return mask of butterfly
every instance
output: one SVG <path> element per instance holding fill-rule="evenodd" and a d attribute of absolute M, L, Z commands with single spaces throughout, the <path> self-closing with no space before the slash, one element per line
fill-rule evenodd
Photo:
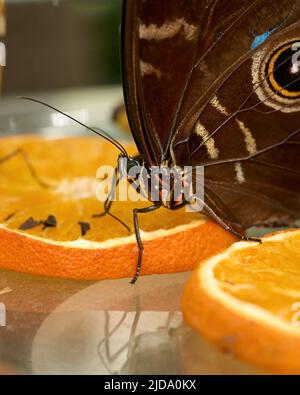
<path fill-rule="evenodd" d="M 300 0 L 124 0 L 121 35 L 123 85 L 126 109 L 131 130 L 139 152 L 137 157 L 129 158 L 129 166 L 136 163 L 150 170 L 154 166 L 204 166 L 204 187 L 203 212 L 231 232 L 245 239 L 245 229 L 255 225 L 278 226 L 293 226 L 300 215 Z M 134 223 L 139 252 L 137 267 L 133 284 L 139 276 L 142 260 L 143 247 L 138 222 L 138 215 L 156 210 L 163 205 L 172 210 L 189 203 L 184 201 L 179 204 L 174 198 L 166 203 L 160 194 L 160 199 L 147 208 L 134 210 Z"/>
<path fill-rule="evenodd" d="M 42 104 L 62 114 L 109 141 L 121 152 L 115 174 L 116 186 L 124 175 L 139 192 L 149 197 L 153 205 L 133 211 L 134 227 L 139 252 L 135 275 L 131 282 L 135 283 L 140 273 L 142 262 L 143 246 L 139 225 L 139 215 L 156 210 L 163 206 L 173 211 L 191 204 L 189 200 L 178 200 L 172 182 L 166 198 L 163 177 L 159 178 L 156 200 L 145 186 L 146 181 L 138 176 L 130 177 L 130 169 L 136 166 L 151 174 L 155 168 L 204 168 L 203 212 L 229 231 L 245 240 L 253 240 L 246 237 L 246 230 L 253 226 L 296 226 L 296 222 L 300 217 L 300 167 L 298 162 L 300 157 L 300 0 L 144 0 L 124 0 L 121 37 L 123 86 L 126 110 L 132 134 L 139 152 L 138 156 L 130 157 L 122 144 L 99 128 L 92 128 L 47 103 L 28 97 L 22 98 Z M 104 205 L 104 213 L 96 216 L 109 215 L 130 230 L 128 226 L 110 212 L 113 201 L 113 187 Z M 122 159 L 127 159 L 125 172 Z M 193 172 L 192 177 L 197 178 L 197 173 Z"/>

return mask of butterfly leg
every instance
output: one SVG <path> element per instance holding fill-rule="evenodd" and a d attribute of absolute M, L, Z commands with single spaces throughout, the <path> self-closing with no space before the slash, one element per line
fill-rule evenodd
<path fill-rule="evenodd" d="M 96 218 L 100 218 L 108 214 L 109 215 L 110 214 L 110 210 L 113 202 L 112 198 L 115 196 L 116 188 L 117 188 L 120 181 L 120 179 L 118 176 L 118 170 L 117 166 L 114 170 L 113 179 L 112 177 L 111 187 L 104 203 L 104 212 L 103 212 L 99 214 L 94 214 L 93 217 Z"/>
<path fill-rule="evenodd" d="M 229 222 L 225 221 L 213 210 L 206 204 L 204 202 L 205 209 L 209 216 L 223 227 L 223 228 L 239 238 L 244 241 L 251 241 L 255 242 L 262 243 L 262 239 L 252 237 L 248 237 L 245 235 L 245 231 L 241 229 L 240 231 L 235 229 Z"/>
<path fill-rule="evenodd" d="M 128 232 L 131 232 L 131 230 L 129 226 L 124 222 L 120 219 L 110 212 L 111 207 L 113 203 L 113 201 L 109 199 L 109 196 L 108 196 L 105 201 L 104 206 L 104 212 L 103 212 L 100 214 L 95 214 L 91 217 L 96 218 L 100 218 L 106 216 L 104 215 L 108 215 L 125 227 Z"/>
<path fill-rule="evenodd" d="M 176 211 L 174 210 L 179 210 L 186 206 L 187 206 L 187 202 L 185 201 L 181 203 L 176 205 L 176 206 L 171 207 L 171 210 Z"/>
<path fill-rule="evenodd" d="M 34 167 L 25 151 L 21 148 L 16 149 L 0 159 L 0 165 L 19 155 L 21 156 L 32 176 L 41 187 L 46 188 L 53 188 L 54 186 L 47 183 L 42 180 L 38 175 Z"/>
<path fill-rule="evenodd" d="M 136 268 L 136 272 L 133 278 L 130 283 L 135 284 L 140 274 L 141 267 L 142 263 L 143 247 L 140 231 L 138 219 L 139 214 L 152 212 L 160 208 L 162 204 L 158 203 L 154 205 L 146 208 L 140 209 L 135 209 L 133 210 L 133 214 L 134 228 L 137 242 L 139 251 L 138 259 Z"/>
<path fill-rule="evenodd" d="M 104 212 L 103 212 L 99 214 L 95 214 L 94 213 L 93 218 L 100 218 L 106 215 L 108 215 L 118 222 L 127 229 L 128 232 L 132 232 L 131 231 L 130 227 L 117 217 L 113 214 L 110 212 L 113 202 L 113 200 L 112 200 L 115 195 L 116 189 L 118 186 L 120 181 L 120 177 L 118 177 L 118 168 L 116 167 L 114 171 L 114 175 L 112 181 L 112 185 L 108 195 L 104 203 Z"/>
<path fill-rule="evenodd" d="M 110 194 L 109 194 L 106 199 L 104 203 L 104 211 L 102 213 L 98 214 L 94 214 L 93 217 L 94 218 L 100 218 L 108 214 L 108 215 L 110 214 L 110 210 L 113 202 L 114 201 L 110 200 Z"/>

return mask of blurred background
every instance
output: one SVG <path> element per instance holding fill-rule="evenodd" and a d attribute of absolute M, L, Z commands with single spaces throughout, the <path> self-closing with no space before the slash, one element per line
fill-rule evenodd
<path fill-rule="evenodd" d="M 3 84 L 3 94 L 27 91 L 51 90 L 75 87 L 115 84 L 120 82 L 119 52 L 119 29 L 121 14 L 121 0 L 6 0 L 6 15 L 7 25 L 5 41 L 7 52 L 7 65 L 5 69 Z"/>
<path fill-rule="evenodd" d="M 76 134 L 84 132 L 80 127 L 36 104 L 16 99 L 20 95 L 26 95 L 43 100 L 67 112 L 90 125 L 102 127 L 113 133 L 119 133 L 118 127 L 110 120 L 114 110 L 122 101 L 119 36 L 122 4 L 122 0 L 4 0 L 5 7 L 2 12 L 5 16 L 5 21 L 2 17 L 0 29 L 4 33 L 0 39 L 6 46 L 6 64 L 2 72 L 2 96 L 0 100 L 0 134 L 31 133 L 51 133 L 58 135 L 71 132 Z"/>

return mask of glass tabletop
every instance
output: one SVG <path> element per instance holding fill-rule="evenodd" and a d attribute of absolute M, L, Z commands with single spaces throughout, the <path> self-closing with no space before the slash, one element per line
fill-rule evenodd
<path fill-rule="evenodd" d="M 127 279 L 92 282 L 85 282 L 44 278 L 6 271 L 0 271 L 0 288 L 1 300 L 6 309 L 5 326 L 0 327 L 0 373 L 43 374 L 225 374 L 244 374 L 259 373 L 255 369 L 240 362 L 231 355 L 222 353 L 209 344 L 185 324 L 180 309 L 180 300 L 184 285 L 190 273 L 184 273 L 141 277 L 134 287 Z"/>

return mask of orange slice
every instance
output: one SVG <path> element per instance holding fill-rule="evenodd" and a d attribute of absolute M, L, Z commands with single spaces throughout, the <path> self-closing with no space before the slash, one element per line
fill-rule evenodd
<path fill-rule="evenodd" d="M 199 266 L 186 285 L 182 301 L 182 308 L 186 321 L 206 338 L 214 343 L 224 351 L 230 352 L 244 360 L 271 372 L 284 373 L 300 373 L 300 231 L 289 231 L 275 234 L 264 238 L 262 244 L 242 242 L 236 243 L 223 253 L 207 260 Z"/>
<path fill-rule="evenodd" d="M 100 183 L 105 181 L 96 179 L 97 170 L 101 164 L 115 166 L 119 152 L 110 144 L 99 138 L 89 138 L 79 137 L 50 140 L 38 137 L 26 136 L 1 139 L 0 157 L 7 155 L 17 148 L 21 148 L 25 152 L 38 176 L 43 182 L 53 187 L 49 188 L 42 187 L 33 176 L 21 155 L 16 156 L 0 165 L 0 267 L 40 275 L 88 280 L 97 279 L 129 277 L 134 274 L 138 252 L 135 235 L 109 216 L 95 218 L 94 215 L 103 212 L 103 203 L 96 198 L 96 190 Z M 188 213 L 184 209 L 179 212 L 161 209 L 153 213 L 140 215 L 140 226 L 145 247 L 142 274 L 162 273 L 184 271 L 194 268 L 199 259 L 209 256 L 230 245 L 235 239 L 215 224 L 197 213 Z M 133 229 L 132 210 L 136 207 L 146 207 L 151 204 L 145 201 L 133 202 L 114 202 L 111 212 Z M 127 148 L 131 153 L 135 151 L 135 147 L 131 146 Z"/>

